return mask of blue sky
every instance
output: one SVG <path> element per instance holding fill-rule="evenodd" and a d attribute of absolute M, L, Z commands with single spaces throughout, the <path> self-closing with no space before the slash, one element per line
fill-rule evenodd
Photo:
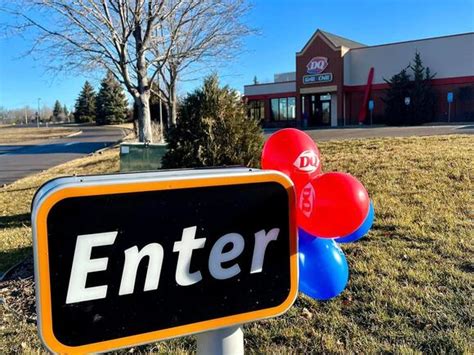
<path fill-rule="evenodd" d="M 221 81 L 242 92 L 244 84 L 251 83 L 255 74 L 260 81 L 271 81 L 275 72 L 295 71 L 295 52 L 299 51 L 317 28 L 370 45 L 474 31 L 474 0 L 360 0 L 356 1 L 320 0 L 254 0 L 252 10 L 244 21 L 260 31 L 260 35 L 245 38 L 242 54 L 223 66 L 216 69 L 221 77 Z M 57 76 L 53 79 L 44 69 L 44 63 L 23 55 L 30 45 L 27 39 L 17 38 L 0 38 L 0 106 L 11 108 L 29 106 L 35 108 L 39 97 L 42 103 L 52 107 L 56 98 L 69 107 L 73 106 L 76 98 L 85 80 L 89 80 L 98 88 L 100 74 L 96 73 L 84 73 L 83 75 Z M 191 90 L 199 84 L 199 80 L 180 83 L 179 90 L 181 94 Z M 0 23 L 7 19 L 4 14 L 0 14 Z"/>

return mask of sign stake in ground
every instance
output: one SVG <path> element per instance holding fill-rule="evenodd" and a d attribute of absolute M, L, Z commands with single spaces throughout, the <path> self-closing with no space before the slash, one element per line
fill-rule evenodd
<path fill-rule="evenodd" d="M 226 354 L 231 355 L 244 355 L 244 340 L 242 328 L 239 326 L 235 326 L 202 333 L 197 335 L 197 354 L 206 355 L 204 354 L 222 355 Z"/>
<path fill-rule="evenodd" d="M 197 333 L 199 352 L 225 353 L 229 348 L 234 353 L 244 349 L 240 324 L 281 314 L 291 306 L 297 294 L 297 247 L 294 211 L 294 186 L 288 178 L 277 172 L 239 168 L 231 169 L 195 170 L 61 178 L 50 181 L 37 191 L 32 205 L 32 217 L 37 295 L 38 326 L 42 340 L 51 351 L 64 353 L 104 351 Z"/>

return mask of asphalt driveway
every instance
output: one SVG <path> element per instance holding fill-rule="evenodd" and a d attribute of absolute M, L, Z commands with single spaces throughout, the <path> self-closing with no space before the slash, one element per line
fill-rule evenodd
<path fill-rule="evenodd" d="M 474 134 L 474 123 L 473 124 L 455 125 L 412 126 L 408 127 L 370 127 L 338 128 L 332 128 L 310 129 L 305 131 L 316 141 L 350 139 L 363 138 L 386 137 L 398 137 L 421 136 L 441 135 L 452 134 Z"/>
<path fill-rule="evenodd" d="M 8 184 L 24 177 L 44 170 L 91 153 L 115 143 L 121 139 L 127 132 L 119 127 L 95 126 L 84 126 L 79 128 L 83 133 L 72 137 L 36 142 L 16 144 L 0 145 L 0 185 Z"/>

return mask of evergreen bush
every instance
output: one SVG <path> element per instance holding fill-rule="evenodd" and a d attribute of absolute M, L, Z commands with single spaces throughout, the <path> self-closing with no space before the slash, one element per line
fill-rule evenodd
<path fill-rule="evenodd" d="M 163 168 L 179 168 L 213 166 L 226 166 L 237 165 L 258 167 L 263 139 L 262 130 L 257 120 L 247 117 L 247 109 L 239 94 L 227 86 L 220 87 L 217 75 L 211 75 L 204 80 L 203 86 L 187 96 L 183 101 L 178 111 L 178 121 L 176 126 L 170 128 L 167 134 L 168 150 L 162 161 Z"/>

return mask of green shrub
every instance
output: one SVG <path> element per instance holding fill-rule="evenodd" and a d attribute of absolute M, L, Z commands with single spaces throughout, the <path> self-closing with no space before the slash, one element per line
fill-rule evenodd
<path fill-rule="evenodd" d="M 263 135 L 259 123 L 246 115 L 246 107 L 238 93 L 227 86 L 220 87 L 218 78 L 215 74 L 205 79 L 202 87 L 196 90 L 185 98 L 180 106 L 178 113 L 178 123 L 167 132 L 168 151 L 161 162 L 164 168 L 178 168 L 195 167 L 240 165 L 257 167 L 259 164 L 261 149 L 263 142 Z"/>

